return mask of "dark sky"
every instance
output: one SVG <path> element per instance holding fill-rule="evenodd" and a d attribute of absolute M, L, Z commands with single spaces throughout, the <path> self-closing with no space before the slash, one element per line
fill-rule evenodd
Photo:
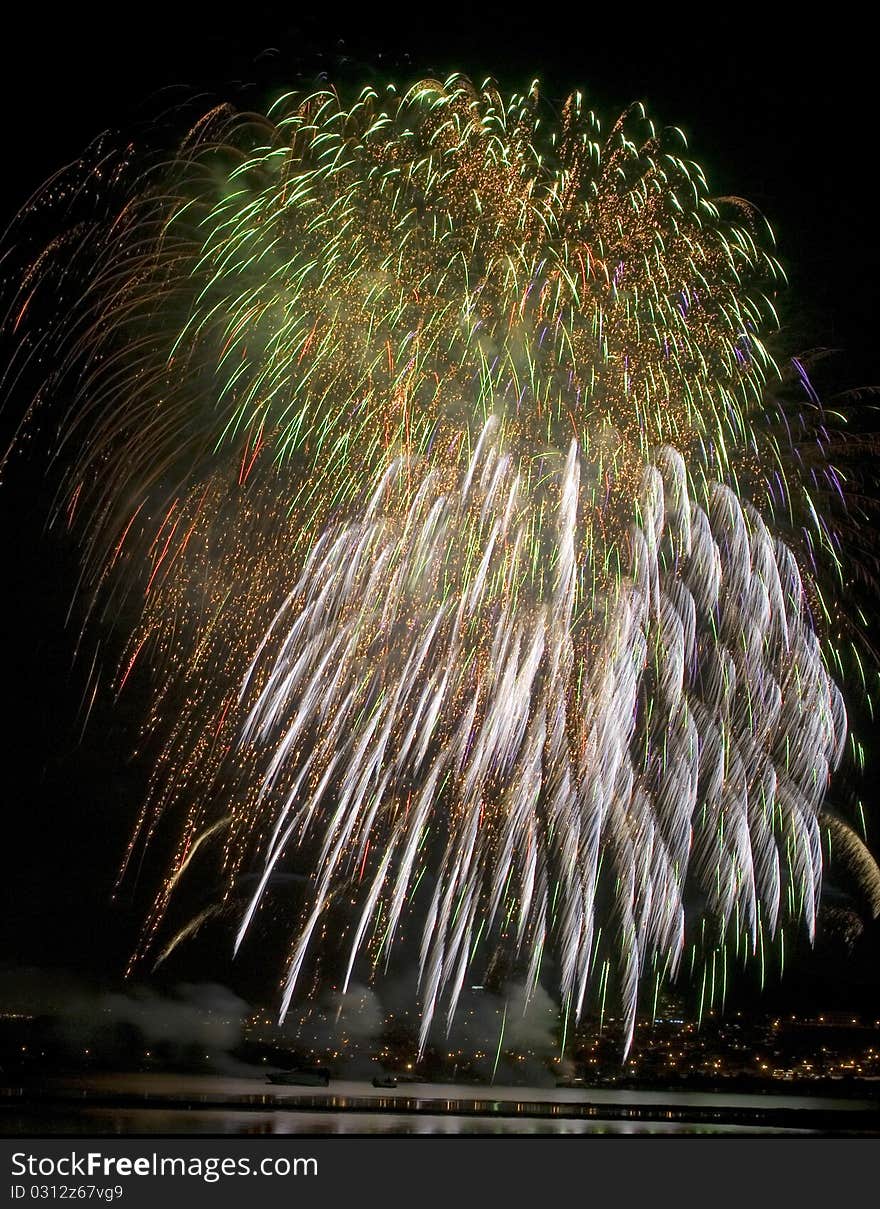
<path fill-rule="evenodd" d="M 645 98 L 660 121 L 682 126 L 716 193 L 737 193 L 756 202 L 773 224 L 792 287 L 783 318 L 791 351 L 827 344 L 840 350 L 832 369 L 840 388 L 880 382 L 876 321 L 880 256 L 875 179 L 877 168 L 875 40 L 864 22 L 837 6 L 832 26 L 799 14 L 789 27 L 774 27 L 762 5 L 755 16 L 732 4 L 719 16 L 679 14 L 673 6 L 656 6 L 650 21 L 628 6 L 606 4 L 607 16 L 596 17 L 591 6 L 530 5 L 528 16 L 482 5 L 480 17 L 465 15 L 462 6 L 414 6 L 413 12 L 372 5 L 357 21 L 341 16 L 296 18 L 297 6 L 245 3 L 233 7 L 156 3 L 126 12 L 125 7 L 73 6 L 59 13 L 35 4 L 19 6 L 16 29 L 4 29 L 0 84 L 3 118 L 0 217 L 9 218 L 38 184 L 107 126 L 127 126 L 182 90 L 233 97 L 256 108 L 286 87 L 314 79 L 320 70 L 351 79 L 389 76 L 401 78 L 459 69 L 521 88 L 537 75 L 553 97 L 580 86 L 597 109 L 611 115 L 632 100 Z M 0 961 L 71 965 L 96 971 L 116 969 L 132 935 L 133 919 L 107 900 L 114 870 L 142 792 L 142 772 L 125 762 L 137 719 L 133 704 L 100 707 L 81 742 L 75 718 L 85 669 L 70 668 L 76 628 L 64 627 L 77 559 L 62 535 L 43 532 L 51 496 L 37 452 L 13 463 L 0 494 L 0 551 L 3 582 L 0 651 L 4 700 L 3 842 L 0 846 Z"/>

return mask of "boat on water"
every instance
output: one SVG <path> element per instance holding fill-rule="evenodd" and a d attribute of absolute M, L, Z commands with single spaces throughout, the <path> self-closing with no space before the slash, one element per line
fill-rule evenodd
<path fill-rule="evenodd" d="M 271 1084 L 290 1086 L 329 1086 L 330 1072 L 325 1068 L 306 1068 L 279 1072 L 267 1075 L 267 1079 Z"/>
<path fill-rule="evenodd" d="M 397 1088 L 398 1082 L 396 1078 L 392 1076 L 375 1076 L 372 1080 L 372 1085 L 377 1088 Z"/>

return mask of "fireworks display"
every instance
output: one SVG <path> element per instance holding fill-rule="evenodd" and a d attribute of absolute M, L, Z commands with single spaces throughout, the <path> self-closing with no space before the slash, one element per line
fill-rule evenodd
<path fill-rule="evenodd" d="M 68 215 L 67 228 L 22 269 L 6 321 L 20 340 L 6 384 L 45 363 L 38 399 L 72 398 L 59 440 L 66 471 L 61 505 L 83 542 L 82 592 L 94 617 L 121 619 L 131 630 L 118 667 L 98 648 L 86 696 L 145 675 L 151 696 L 143 743 L 158 752 L 127 862 L 170 827 L 175 849 L 135 957 L 164 958 L 218 912 L 234 919 L 235 947 L 247 946 L 276 880 L 292 862 L 308 869 L 299 905 L 289 911 L 280 1011 L 328 979 L 344 991 L 351 976 L 380 978 L 394 947 L 412 942 L 422 1047 L 436 1019 L 451 1023 L 463 985 L 511 973 L 556 988 L 566 1018 L 613 995 L 630 1039 L 640 991 L 699 961 L 707 999 L 724 982 L 729 955 L 758 958 L 789 922 L 814 934 L 823 866 L 820 809 L 847 741 L 846 707 L 833 677 L 837 618 L 820 567 L 840 575 L 840 546 L 822 498 L 842 494 L 817 400 L 799 363 L 797 381 L 816 433 L 811 464 L 790 456 L 778 369 L 768 349 L 778 271 L 765 222 L 741 199 L 713 200 L 679 130 L 656 129 L 637 106 L 605 131 L 576 94 L 557 113 L 535 90 L 508 98 L 461 78 L 363 94 L 349 107 L 332 91 L 283 98 L 266 118 L 217 108 L 197 123 L 173 160 L 149 167 L 99 147 L 32 203 Z M 168 918 L 179 887 L 193 878 L 209 889 L 210 905 L 178 928 Z M 868 851 L 840 819 L 831 836 L 870 882 L 877 872 Z"/>

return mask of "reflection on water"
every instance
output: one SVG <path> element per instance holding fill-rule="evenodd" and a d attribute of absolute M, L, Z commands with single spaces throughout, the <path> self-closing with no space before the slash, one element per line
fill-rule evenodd
<path fill-rule="evenodd" d="M 178 1134 L 243 1135 L 354 1135 L 375 1134 L 396 1135 L 473 1134 L 484 1135 L 527 1134 L 537 1135 L 670 1134 L 695 1135 L 740 1134 L 744 1135 L 793 1134 L 811 1135 L 812 1130 L 774 1130 L 762 1126 L 708 1125 L 700 1123 L 519 1118 L 515 1117 L 459 1117 L 451 1115 L 415 1114 L 304 1112 L 277 1111 L 267 1115 L 230 1111 L 93 1109 L 75 1114 L 69 1112 L 17 1114 L 13 1123 L 0 1115 L 0 1130 L 19 1134 L 74 1133 L 88 1135 Z"/>
<path fill-rule="evenodd" d="M 810 1133 L 836 1129 L 878 1132 L 871 1118 L 880 1118 L 876 1103 L 869 1100 L 739 1093 L 407 1083 L 377 1092 L 368 1081 L 333 1080 L 328 1088 L 272 1086 L 261 1077 L 113 1073 L 49 1080 L 39 1088 L 0 1095 L 0 1133 L 167 1134 L 199 1133 L 222 1134 L 625 1134 Z"/>

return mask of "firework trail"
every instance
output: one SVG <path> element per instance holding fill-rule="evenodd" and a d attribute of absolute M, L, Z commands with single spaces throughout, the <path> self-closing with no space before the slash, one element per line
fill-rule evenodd
<path fill-rule="evenodd" d="M 457 495 L 437 494 L 428 472 L 401 524 L 380 514 L 383 480 L 363 519 L 327 531 L 310 556 L 265 645 L 282 629 L 241 737 L 269 745 L 260 799 L 281 799 L 264 873 L 238 936 L 242 936 L 280 853 L 316 825 L 321 838 L 313 906 L 298 939 L 286 982 L 285 1009 L 328 898 L 375 846 L 381 855 L 364 890 L 345 978 L 382 900 L 380 949 L 391 942 L 410 886 L 418 877 L 422 839 L 441 802 L 448 836 L 424 924 L 421 969 L 424 1043 L 440 989 L 448 988 L 450 1020 L 479 934 L 492 938 L 496 925 L 527 958 L 534 983 L 547 939 L 558 945 L 561 991 L 579 1015 L 592 965 L 600 864 L 608 892 L 626 1020 L 633 1021 L 639 975 L 654 953 L 674 971 L 684 948 L 684 879 L 697 884 L 722 928 L 735 918 L 755 949 L 759 927 L 775 930 L 786 881 L 792 910 L 813 930 L 821 869 L 817 808 L 846 734 L 842 699 L 825 671 L 816 638 L 805 622 L 803 594 L 794 560 L 727 488 L 715 488 L 708 513 L 689 500 L 681 457 L 664 449 L 664 470 L 648 467 L 640 496 L 642 524 L 632 530 L 633 565 L 616 590 L 574 628 L 579 448 L 573 441 L 559 480 L 557 510 L 545 530 L 558 555 L 552 576 L 535 567 L 518 481 L 502 452 L 487 442 L 470 463 Z"/>
<path fill-rule="evenodd" d="M 175 857 L 145 930 L 141 952 L 154 951 L 177 886 L 212 853 L 220 910 L 254 868 L 259 872 L 239 913 L 236 947 L 246 942 L 273 880 L 294 852 L 308 852 L 311 874 L 283 982 L 282 1015 L 322 951 L 342 952 L 342 990 L 360 963 L 382 970 L 401 931 L 418 936 L 422 1047 L 438 1013 L 451 1023 L 465 978 L 504 965 L 555 977 L 565 1012 L 579 1017 L 591 993 L 615 987 L 630 1040 L 642 980 L 675 976 L 695 928 L 709 950 L 756 955 L 788 920 L 814 931 L 822 874 L 819 810 L 847 740 L 844 701 L 831 676 L 819 564 L 840 568 L 841 548 L 821 500 L 841 487 L 820 438 L 809 481 L 787 455 L 782 410 L 771 423 L 767 404 L 780 374 L 767 348 L 777 271 L 764 222 L 740 199 L 714 200 L 679 131 L 657 130 L 635 106 L 606 133 L 576 95 L 555 115 L 533 90 L 508 99 L 458 78 L 363 94 L 349 108 L 331 91 L 281 100 L 267 119 L 216 109 L 198 123 L 174 160 L 142 172 L 100 148 L 48 199 L 71 213 L 70 229 L 22 271 L 7 322 L 24 333 L 6 380 L 24 379 L 50 347 L 54 369 L 39 394 L 74 390 L 59 456 L 76 451 L 61 499 L 84 541 L 83 590 L 94 611 L 135 616 L 114 689 L 146 662 L 154 689 L 148 726 L 163 742 L 130 855 L 147 843 L 166 817 L 180 818 Z M 87 282 L 62 315 L 45 299 L 66 279 Z M 210 907 L 161 949 L 163 957 L 211 913 Z M 95 195 L 109 197 L 106 221 L 94 221 Z"/>

